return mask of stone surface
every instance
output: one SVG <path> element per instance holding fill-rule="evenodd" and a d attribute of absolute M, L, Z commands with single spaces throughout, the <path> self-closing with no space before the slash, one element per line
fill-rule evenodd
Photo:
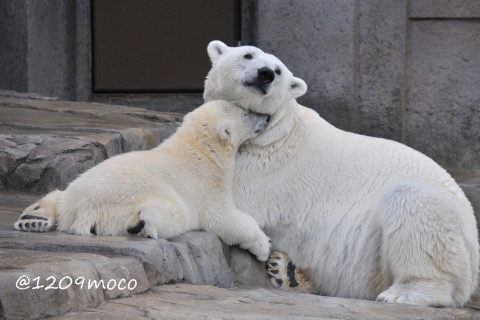
<path fill-rule="evenodd" d="M 298 101 L 316 110 L 327 120 L 345 129 L 356 125 L 357 109 L 354 105 L 353 85 L 354 81 L 352 74 L 354 66 L 353 58 L 355 46 L 355 35 L 353 26 L 355 22 L 356 6 L 351 0 L 329 1 L 319 2 L 315 0 L 297 1 L 277 0 L 265 1 L 258 1 L 257 34 L 257 44 L 262 49 L 277 56 L 297 76 L 305 80 L 308 86 L 307 94 Z"/>
<path fill-rule="evenodd" d="M 440 18 L 458 18 L 462 19 L 469 18 L 480 18 L 480 2 L 476 0 L 464 0 L 460 1 L 440 0 L 435 0 L 434 2 L 431 0 L 409 0 L 408 12 L 409 18 L 423 19 Z"/>
<path fill-rule="evenodd" d="M 28 91 L 28 65 L 27 61 L 28 47 L 27 7 L 25 1 L 11 0 L 5 0 L 0 2 L 0 43 L 2 43 L 0 50 L 0 89 L 6 89 L 20 91 Z"/>
<path fill-rule="evenodd" d="M 73 311 L 96 307 L 106 300 L 129 296 L 149 290 L 151 286 L 141 262 L 131 257 L 107 257 L 95 254 L 79 253 L 51 253 L 43 251 L 0 249 L 0 299 L 7 319 L 18 319 L 39 318 L 62 314 Z M 130 284 L 131 291 L 126 287 Z"/>
<path fill-rule="evenodd" d="M 258 288 L 254 289 L 248 288 L 224 289 L 207 286 L 195 286 L 183 284 L 177 284 L 156 287 L 147 293 L 128 298 L 114 300 L 102 305 L 98 309 L 68 314 L 53 319 L 113 319 L 250 319 L 366 319 L 370 320 L 424 319 L 446 320 L 451 319 L 478 319 L 478 313 L 469 309 L 440 309 L 394 304 L 386 304 L 369 301 L 337 298 L 287 292 L 271 289 Z"/>
<path fill-rule="evenodd" d="M 180 114 L 157 113 L 143 109 L 99 104 L 69 102 L 32 96 L 18 95 L 8 92 L 2 92 L 0 98 L 0 189 L 19 190 L 30 190 L 38 192 L 46 192 L 57 188 L 64 189 L 68 183 L 84 171 L 107 158 L 126 151 L 149 149 L 157 145 L 175 131 L 182 118 Z"/>
<path fill-rule="evenodd" d="M 425 153 L 437 161 L 455 176 L 473 176 L 480 177 L 480 164 L 478 160 L 480 152 L 480 94 L 478 88 L 480 69 L 480 37 L 480 21 L 458 20 L 425 20 L 412 22 L 407 55 L 408 59 L 406 71 L 409 76 L 408 90 L 406 98 L 405 129 L 405 143 Z"/>
<path fill-rule="evenodd" d="M 108 300 L 133 295 L 160 284 L 179 282 L 203 285 L 207 284 L 227 288 L 242 284 L 269 286 L 264 264 L 259 262 L 249 253 L 234 247 L 227 247 L 215 235 L 204 232 L 191 232 L 171 240 L 155 240 L 136 237 L 80 236 L 57 232 L 43 233 L 27 233 L 14 230 L 13 225 L 22 209 L 38 199 L 40 195 L 2 190 L 0 194 L 0 304 L 7 319 L 31 319 L 63 314 L 72 311 L 95 307 Z M 138 284 L 133 290 L 119 290 L 118 285 L 107 287 L 108 281 L 112 280 L 111 285 L 120 283 L 121 278 L 128 283 L 133 278 Z M 15 284 L 24 274 L 30 278 L 30 287 L 25 290 L 16 289 Z M 106 287 L 87 288 L 88 282 L 103 280 Z M 43 285 L 51 284 L 55 279 L 54 286 L 66 289 L 32 289 Z M 75 284 L 77 279 L 85 279 L 84 286 L 74 285 L 68 286 L 70 277 Z"/>
<path fill-rule="evenodd" d="M 147 109 L 165 112 L 180 112 L 185 113 L 190 111 L 202 104 L 203 104 L 203 93 L 198 93 L 178 94 L 174 93 L 168 94 L 162 94 L 94 94 L 90 97 L 92 101 L 103 103 L 125 105 L 147 108 Z M 208 57 L 205 50 L 205 59 L 209 58 Z"/>
<path fill-rule="evenodd" d="M 61 97 L 65 99 L 77 99 L 86 100 L 91 93 L 90 60 L 90 21 L 89 17 L 90 5 L 88 0 L 69 1 L 55 0 L 50 1 L 8 0 L 0 4 L 0 21 L 1 26 L 0 41 L 2 45 L 0 52 L 0 61 L 2 61 L 0 81 L 0 88 L 4 89 L 33 92 L 45 95 L 52 95 Z"/>
<path fill-rule="evenodd" d="M 278 56 L 298 76 L 304 79 L 309 87 L 307 94 L 298 101 L 316 110 L 328 121 L 342 129 L 397 140 L 415 148 L 433 158 L 460 180 L 466 177 L 480 176 L 480 162 L 474 160 L 479 155 L 480 137 L 480 97 L 476 88 L 479 81 L 479 40 L 480 24 L 478 18 L 479 2 L 474 0 L 448 1 L 419 0 L 411 1 L 404 0 L 330 1 L 304 1 L 277 0 L 258 2 L 256 29 L 256 44 L 261 48 Z"/>
<path fill-rule="evenodd" d="M 469 183 L 461 183 L 460 185 L 467 197 L 470 201 L 473 207 L 476 216 L 478 228 L 480 229 L 480 181 L 474 182 L 473 181 Z"/>
<path fill-rule="evenodd" d="M 357 91 L 358 110 L 352 109 L 351 113 L 357 111 L 358 116 L 355 120 L 355 131 L 364 134 L 401 141 L 403 137 L 403 80 L 405 76 L 404 67 L 404 50 L 406 38 L 405 29 L 407 24 L 406 13 L 406 1 L 399 1 L 370 0 L 359 2 L 358 23 L 358 55 L 353 57 L 357 64 L 358 72 L 354 73 L 357 85 L 353 89 Z"/>

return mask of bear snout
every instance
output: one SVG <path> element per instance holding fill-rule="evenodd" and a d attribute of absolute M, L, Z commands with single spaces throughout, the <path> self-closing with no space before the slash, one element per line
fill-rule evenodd
<path fill-rule="evenodd" d="M 256 72 L 251 75 L 247 75 L 247 79 L 243 82 L 246 86 L 251 87 L 265 95 L 267 94 L 270 84 L 274 81 L 275 77 L 275 72 L 271 69 L 267 67 L 263 67 L 256 70 Z"/>
<path fill-rule="evenodd" d="M 273 70 L 267 67 L 264 67 L 259 69 L 258 68 L 257 73 L 258 81 L 263 84 L 268 84 L 272 82 L 275 78 L 275 74 Z"/>

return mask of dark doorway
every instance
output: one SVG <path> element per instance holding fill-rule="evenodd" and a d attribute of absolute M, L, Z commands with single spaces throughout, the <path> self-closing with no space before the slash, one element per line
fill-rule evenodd
<path fill-rule="evenodd" d="M 239 39 L 240 31 L 240 0 L 92 0 L 93 68 L 93 92 L 98 93 L 130 93 L 141 92 L 145 93 L 166 92 L 202 92 L 205 77 L 210 67 L 206 47 L 211 40 L 221 40 L 230 45 L 235 45 Z"/>

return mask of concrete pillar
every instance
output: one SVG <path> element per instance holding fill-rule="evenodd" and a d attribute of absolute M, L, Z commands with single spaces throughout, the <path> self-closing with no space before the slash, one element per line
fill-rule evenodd
<path fill-rule="evenodd" d="M 50 0 L 46 1 L 28 0 L 1 0 L 0 5 L 0 59 L 2 63 L 0 75 L 0 88 L 24 92 L 31 92 L 47 96 L 55 96 L 70 100 L 87 99 L 90 92 L 89 88 L 90 42 L 89 0 Z"/>

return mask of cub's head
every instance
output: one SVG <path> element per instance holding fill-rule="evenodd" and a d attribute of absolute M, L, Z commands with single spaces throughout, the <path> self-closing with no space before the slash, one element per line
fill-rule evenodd
<path fill-rule="evenodd" d="M 270 116 L 265 114 L 259 114 L 244 109 L 230 102 L 219 100 L 214 100 L 206 103 L 186 115 L 182 126 L 194 134 L 197 140 L 206 145 L 212 146 L 219 145 L 226 146 L 228 151 L 236 151 L 240 145 L 247 140 L 256 136 L 265 130 L 270 120 Z"/>
<path fill-rule="evenodd" d="M 291 100 L 304 95 L 308 87 L 303 80 L 294 76 L 278 58 L 252 46 L 230 47 L 220 41 L 212 41 L 208 46 L 207 51 L 213 66 L 207 76 L 205 83 L 204 100 L 207 101 L 221 99 L 236 102 L 246 109 L 260 113 L 272 115 L 280 108 L 287 105 Z"/>

